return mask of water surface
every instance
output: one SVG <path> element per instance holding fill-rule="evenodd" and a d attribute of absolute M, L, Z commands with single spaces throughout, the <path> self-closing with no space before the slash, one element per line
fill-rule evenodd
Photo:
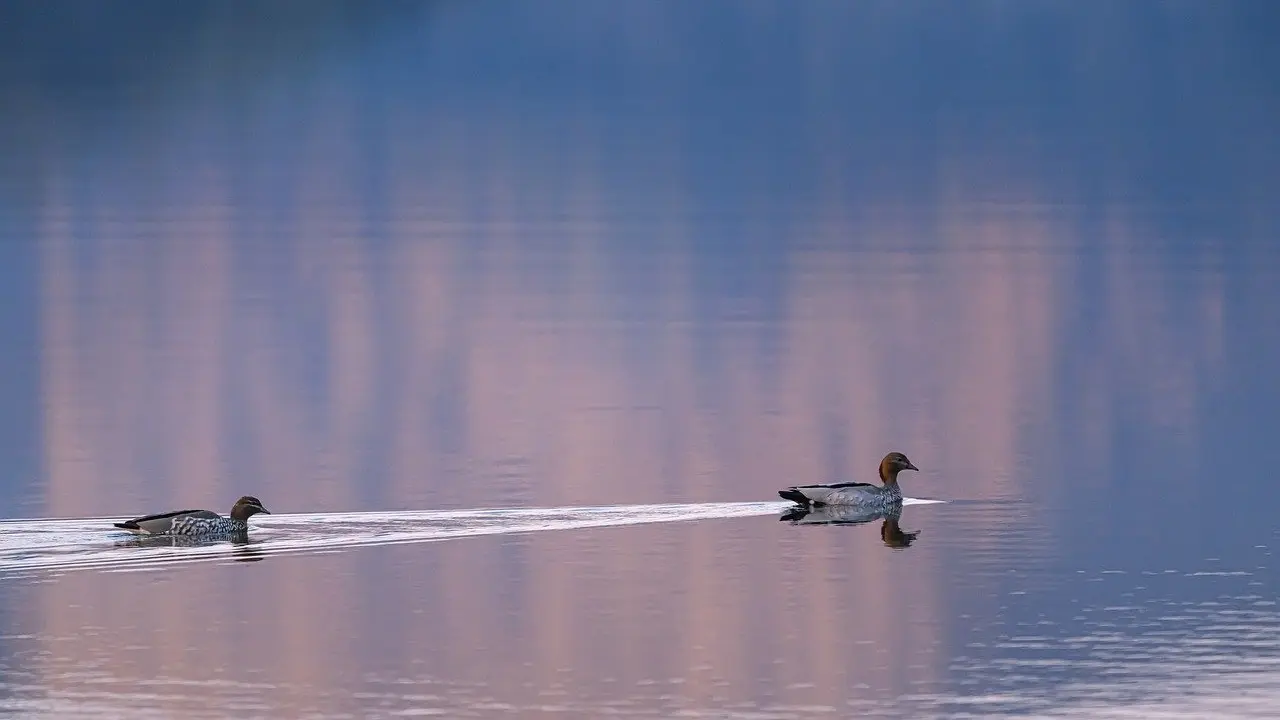
<path fill-rule="evenodd" d="M 1089 6 L 1043 3 L 481 3 L 277 4 L 256 14 L 220 3 L 146 4 L 147 16 L 20 2 L 0 29 L 0 340 L 0 711 L 28 717 L 227 717 L 974 717 L 1266 717 L 1280 698 L 1276 512 L 1280 271 L 1273 12 L 1256 3 Z M 905 451 L 922 470 L 902 478 L 911 503 L 898 518 L 834 524 L 788 519 L 775 490 L 793 483 L 868 480 L 888 450 Z M 111 521 L 178 507 L 226 508 L 245 493 L 270 507 L 244 543 L 139 542 L 109 528 Z"/>

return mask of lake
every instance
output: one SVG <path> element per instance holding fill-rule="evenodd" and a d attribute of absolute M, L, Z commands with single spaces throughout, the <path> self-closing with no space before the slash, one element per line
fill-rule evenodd
<path fill-rule="evenodd" d="M 0 669 L 0 713 L 20 717 L 457 717 L 462 718 L 1271 717 L 1280 698 L 1280 579 L 1270 563 L 1280 539 L 1280 373 L 1280 94 L 1274 81 L 1280 12 L 1263 3 L 739 2 L 349 2 L 56 4 L 14 0 L 0 29 Z M 886 452 L 904 451 L 921 470 L 902 475 L 907 501 L 898 516 L 800 515 L 776 491 L 790 485 L 873 480 Z M 111 523 L 172 508 L 227 510 L 241 494 L 263 500 L 246 540 L 201 542 L 131 537 Z"/>

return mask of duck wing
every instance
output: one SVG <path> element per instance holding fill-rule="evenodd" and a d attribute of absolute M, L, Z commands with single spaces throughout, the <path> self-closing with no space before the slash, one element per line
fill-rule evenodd
<path fill-rule="evenodd" d="M 114 527 L 142 534 L 161 534 L 171 530 L 174 522 L 179 519 L 189 517 L 215 519 L 220 517 L 217 513 L 207 510 L 179 510 L 135 518 L 121 523 L 113 523 Z"/>
<path fill-rule="evenodd" d="M 843 489 L 855 487 L 873 487 L 872 483 L 849 482 L 845 483 L 805 485 L 793 486 L 779 491 L 779 496 L 805 506 L 815 503 L 825 503 L 831 493 Z"/>

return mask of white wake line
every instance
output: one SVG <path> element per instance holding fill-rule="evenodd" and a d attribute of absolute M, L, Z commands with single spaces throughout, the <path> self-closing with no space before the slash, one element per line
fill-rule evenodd
<path fill-rule="evenodd" d="M 111 529 L 86 528 L 94 519 L 79 520 L 69 519 L 0 522 L 0 574 L 97 569 L 107 570 L 156 569 L 175 563 L 255 558 L 269 555 L 329 552 L 363 547 L 433 542 L 468 537 L 744 517 L 777 513 L 792 506 L 786 502 L 751 502 L 544 508 L 519 508 L 442 511 L 384 511 L 340 513 L 284 514 L 256 518 L 249 545 L 216 544 L 182 547 L 139 547 L 114 545 L 131 537 Z M 944 501 L 907 499 L 904 504 L 930 504 Z M 101 545 L 104 536 L 112 540 L 112 546 Z"/>
<path fill-rule="evenodd" d="M 693 503 L 665 504 L 545 507 L 485 508 L 454 510 L 397 510 L 303 513 L 281 513 L 255 516 L 254 522 L 296 519 L 312 522 L 382 519 L 395 520 L 457 519 L 479 517 L 494 517 L 543 516 L 555 514 L 575 514 L 589 512 L 631 511 L 642 512 L 653 509 L 756 506 L 773 510 L 782 510 L 793 506 L 791 502 L 779 501 L 763 502 Z M 124 514 L 106 516 L 41 518 L 11 518 L 0 520 L 0 535 L 13 530 L 38 531 L 44 528 L 69 528 L 77 530 L 93 529 L 94 525 L 109 524 L 126 519 Z M 902 505 L 933 504 L 947 503 L 946 500 L 906 497 Z"/>

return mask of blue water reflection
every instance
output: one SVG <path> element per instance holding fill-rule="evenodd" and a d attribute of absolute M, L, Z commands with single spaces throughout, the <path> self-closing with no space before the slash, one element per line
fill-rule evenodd
<path fill-rule="evenodd" d="M 452 716 L 891 715 L 1266 715 L 1276 698 L 1275 463 L 1277 328 L 1277 95 L 1268 70 L 1277 13 L 1256 3 L 1091 6 L 1045 3 L 314 3 L 141 3 L 106 13 L 99 4 L 11 2 L 0 35 L 0 451 L 0 541 L 0 707 L 32 716 L 192 713 L 329 717 L 438 711 Z M 867 479 L 889 449 L 907 451 L 924 471 L 905 480 L 908 496 L 947 500 L 867 522 L 783 522 L 775 490 L 793 483 Z M 244 546 L 124 547 L 104 519 L 185 506 L 220 507 L 248 492 L 278 510 Z M 642 509 L 684 522 L 613 523 Z M 560 516 L 586 506 L 598 522 Z"/>

